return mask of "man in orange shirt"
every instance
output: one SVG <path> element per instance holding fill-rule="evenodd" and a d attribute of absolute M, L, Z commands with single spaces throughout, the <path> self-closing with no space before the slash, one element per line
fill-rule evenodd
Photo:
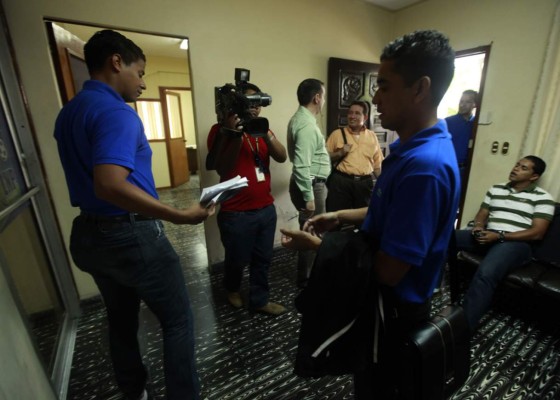
<path fill-rule="evenodd" d="M 381 164 L 384 158 L 376 134 L 372 131 L 366 128 L 365 123 L 368 117 L 368 104 L 362 101 L 353 101 L 348 111 L 348 127 L 340 128 L 332 132 L 327 139 L 326 146 L 333 165 L 333 169 L 328 182 L 328 196 L 326 200 L 326 212 L 348 209 L 362 208 L 368 206 L 375 180 L 381 172 Z"/>

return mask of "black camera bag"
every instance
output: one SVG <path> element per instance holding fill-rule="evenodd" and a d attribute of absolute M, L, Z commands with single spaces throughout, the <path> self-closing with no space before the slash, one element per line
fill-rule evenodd
<path fill-rule="evenodd" d="M 455 305 L 449 305 L 428 321 L 423 323 L 410 333 L 402 348 L 402 356 L 403 364 L 400 372 L 403 380 L 399 386 L 400 399 L 413 400 L 434 400 L 447 399 L 465 382 L 469 375 L 470 365 L 470 335 L 462 307 Z"/>
<path fill-rule="evenodd" d="M 463 308 L 457 304 L 459 280 L 457 265 L 457 253 L 455 241 L 455 233 L 452 231 L 448 254 L 448 260 L 450 280 L 451 304 L 423 323 L 409 333 L 401 348 L 401 378 L 399 386 L 399 399 L 406 400 L 440 400 L 449 398 L 456 390 L 464 384 L 470 374 L 470 332 Z"/>

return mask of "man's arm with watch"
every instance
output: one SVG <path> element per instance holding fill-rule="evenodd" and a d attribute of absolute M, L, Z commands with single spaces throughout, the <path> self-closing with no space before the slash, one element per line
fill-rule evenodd
<path fill-rule="evenodd" d="M 528 242 L 532 241 L 541 240 L 546 232 L 550 223 L 548 220 L 540 218 L 534 218 L 532 222 L 532 226 L 528 229 L 515 232 L 493 231 L 481 231 L 482 235 L 476 238 L 477 241 L 481 243 L 487 243 L 498 242 L 502 243 L 508 241 L 524 241 Z"/>

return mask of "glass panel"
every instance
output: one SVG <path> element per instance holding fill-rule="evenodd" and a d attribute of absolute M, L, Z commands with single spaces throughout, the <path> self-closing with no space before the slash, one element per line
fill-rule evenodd
<path fill-rule="evenodd" d="M 57 341 L 58 334 L 64 311 L 45 250 L 43 246 L 41 237 L 30 208 L 26 208 L 16 216 L 0 235 L 0 257 L 5 260 L 23 310 L 28 317 L 31 329 L 34 334 L 40 355 L 49 370 L 54 357 L 54 352 Z"/>
<path fill-rule="evenodd" d="M 11 136 L 4 109 L 2 107 L 0 114 L 0 210 L 4 210 L 10 205 L 16 202 L 20 197 L 26 193 L 26 187 L 19 161 Z M 8 222 L 2 221 L 0 224 Z M 0 225 L 1 230 L 2 225 Z"/>
<path fill-rule="evenodd" d="M 4 211 L 0 221 L 0 258 L 10 276 L 7 277 L 13 286 L 17 300 L 21 306 L 21 310 L 27 317 L 28 322 L 39 351 L 39 355 L 50 373 L 55 359 L 55 351 L 64 314 L 64 307 L 55 281 L 51 263 L 44 246 L 44 242 L 29 201 L 20 201 L 29 191 L 23 172 L 12 129 L 16 129 L 10 118 L 12 110 L 2 90 L 0 97 L 0 211 Z M 23 203 L 15 209 L 10 208 L 16 202 Z"/>

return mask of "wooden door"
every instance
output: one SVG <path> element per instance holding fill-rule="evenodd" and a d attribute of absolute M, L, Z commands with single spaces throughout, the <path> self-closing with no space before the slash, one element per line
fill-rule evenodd
<path fill-rule="evenodd" d="M 339 127 L 347 125 L 347 112 L 352 102 L 357 100 L 366 102 L 370 109 L 366 126 L 377 134 L 380 145 L 385 155 L 388 155 L 388 145 L 394 141 L 397 137 L 395 132 L 384 129 L 381 125 L 372 102 L 373 97 L 377 88 L 377 76 L 379 68 L 379 64 L 336 58 L 330 58 L 328 65 L 327 104 L 327 136 Z"/>
<path fill-rule="evenodd" d="M 60 95 L 64 105 L 80 91 L 84 82 L 89 79 L 89 75 L 83 53 L 83 49 L 85 42 L 65 29 L 52 22 L 46 22 L 47 33 L 59 87 Z"/>
<path fill-rule="evenodd" d="M 181 99 L 180 94 L 160 87 L 160 96 L 162 100 L 164 120 L 164 125 L 166 133 L 166 137 L 169 167 L 170 175 L 171 187 L 176 187 L 189 181 L 190 176 L 187 157 L 186 144 L 182 114 Z"/>

